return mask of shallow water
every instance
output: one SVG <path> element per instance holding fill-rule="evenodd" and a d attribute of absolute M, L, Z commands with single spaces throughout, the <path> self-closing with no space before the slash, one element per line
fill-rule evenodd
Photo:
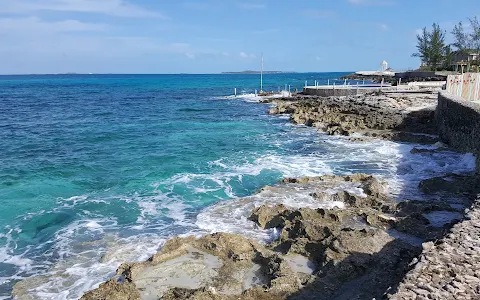
<path fill-rule="evenodd" d="M 120 262 L 145 260 L 159 248 L 165 240 L 174 235 L 197 234 L 216 231 L 249 232 L 261 239 L 271 238 L 277 233 L 257 230 L 246 218 L 252 207 L 264 201 L 314 207 L 326 205 L 315 201 L 306 194 L 301 197 L 287 194 L 273 199 L 259 193 L 247 200 L 236 199 L 251 195 L 265 185 L 272 185 L 283 177 L 292 177 L 363 172 L 382 176 L 391 186 L 391 193 L 399 198 L 423 198 L 417 187 L 419 180 L 451 172 L 469 172 L 475 168 L 473 155 L 445 151 L 432 154 L 409 154 L 414 145 L 380 141 L 354 144 L 342 137 L 332 137 L 317 133 L 315 129 L 289 124 L 288 118 L 267 115 L 268 105 L 252 103 L 257 99 L 251 95 L 234 98 L 223 96 L 232 94 L 234 86 L 243 93 L 253 93 L 258 84 L 256 75 L 87 75 L 81 76 L 11 76 L 0 77 L 0 268 L 0 298 L 9 298 L 13 284 L 28 277 L 17 287 L 40 299 L 75 299 L 112 275 Z M 275 74 L 266 79 L 269 91 L 288 83 L 300 89 L 306 80 L 337 78 L 342 74 Z M 216 213 L 223 207 L 224 214 Z"/>

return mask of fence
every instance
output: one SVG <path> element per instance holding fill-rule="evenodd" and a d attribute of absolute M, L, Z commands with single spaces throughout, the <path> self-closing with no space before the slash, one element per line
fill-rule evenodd
<path fill-rule="evenodd" d="M 449 75 L 447 79 L 446 90 L 451 94 L 459 96 L 465 100 L 472 101 L 480 101 L 480 73 L 465 73 L 461 75 Z"/>

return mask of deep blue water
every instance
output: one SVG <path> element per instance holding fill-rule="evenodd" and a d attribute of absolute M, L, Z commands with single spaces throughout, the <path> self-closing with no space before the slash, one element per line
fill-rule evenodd
<path fill-rule="evenodd" d="M 227 229 L 197 221 L 198 214 L 214 204 L 234 198 L 250 195 L 263 186 L 273 184 L 283 177 L 360 171 L 394 176 L 396 169 L 391 166 L 411 148 L 396 148 L 389 144 L 374 144 L 369 151 L 362 148 L 348 148 L 343 141 L 318 136 L 314 129 L 290 126 L 288 119 L 267 115 L 268 105 L 254 103 L 252 97 L 224 98 L 237 88 L 238 93 L 250 94 L 259 88 L 259 75 L 34 75 L 28 76 L 0 76 L 0 298 L 9 297 L 13 284 L 22 279 L 31 278 L 24 283 L 28 293 L 42 299 L 74 299 L 110 276 L 121 261 L 147 259 L 169 236 Z M 312 86 L 314 80 L 324 81 L 341 77 L 342 73 L 304 73 L 264 75 L 265 91 L 276 90 L 286 84 L 301 90 L 307 79 Z"/>

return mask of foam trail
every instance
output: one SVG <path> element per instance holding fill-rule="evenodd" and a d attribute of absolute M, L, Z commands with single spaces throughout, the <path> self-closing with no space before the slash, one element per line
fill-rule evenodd
<path fill-rule="evenodd" d="M 379 176 L 389 183 L 389 192 L 399 200 L 408 199 L 426 199 L 417 187 L 420 180 L 449 173 L 467 173 L 475 170 L 475 157 L 471 154 L 461 154 L 432 147 L 437 152 L 424 154 L 411 154 L 411 150 L 418 145 L 376 140 L 362 143 L 353 143 L 344 137 L 333 137 L 319 134 L 312 128 L 293 125 L 276 117 L 266 116 L 279 131 L 272 137 L 266 134 L 264 142 L 274 149 L 256 153 L 238 153 L 209 162 L 207 171 L 177 174 L 167 179 L 152 183 L 148 195 L 119 195 L 109 198 L 84 195 L 58 200 L 58 209 L 76 209 L 90 205 L 119 207 L 126 206 L 125 213 L 136 214 L 131 223 L 120 223 L 117 215 L 108 216 L 87 211 L 55 234 L 52 239 L 26 249 L 25 253 L 13 254 L 20 228 L 11 228 L 0 238 L 6 241 L 6 246 L 0 248 L 0 261 L 18 267 L 9 279 L 21 279 L 35 274 L 43 276 L 29 278 L 21 285 L 27 293 L 41 299 L 77 299 L 85 292 L 111 276 L 120 263 L 127 261 L 142 261 L 157 251 L 166 239 L 174 235 L 201 234 L 218 231 L 241 233 L 264 242 L 279 235 L 275 230 L 260 230 L 248 218 L 253 208 L 264 204 L 271 205 L 282 203 L 291 207 L 329 208 L 336 207 L 342 208 L 343 203 L 320 201 L 311 197 L 309 188 L 285 189 L 277 187 L 273 190 L 265 189 L 256 194 L 250 195 L 265 184 L 273 184 L 283 177 L 298 177 L 331 174 L 341 175 L 361 172 Z M 324 187 L 329 194 L 343 189 L 364 196 L 358 186 L 346 184 L 338 187 Z M 50 249 L 46 253 L 36 254 L 34 247 Z M 25 217 L 50 213 L 42 211 Z"/>

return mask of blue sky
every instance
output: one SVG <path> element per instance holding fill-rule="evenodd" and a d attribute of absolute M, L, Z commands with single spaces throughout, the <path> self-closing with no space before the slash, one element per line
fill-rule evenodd
<path fill-rule="evenodd" d="M 265 58 L 265 69 L 304 72 L 372 70 L 379 68 L 381 60 L 387 60 L 392 68 L 400 70 L 417 67 L 418 59 L 409 56 L 415 51 L 416 31 L 437 21 L 449 33 L 456 22 L 480 14 L 478 0 L 236 0 L 0 0 L 0 74 L 80 72 L 79 73 L 209 73 L 258 69 L 262 51 Z"/>

